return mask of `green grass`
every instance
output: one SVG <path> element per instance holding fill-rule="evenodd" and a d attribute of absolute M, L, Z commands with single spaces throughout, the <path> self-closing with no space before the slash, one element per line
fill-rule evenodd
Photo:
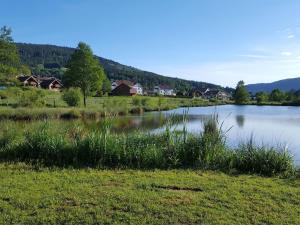
<path fill-rule="evenodd" d="M 219 172 L 183 170 L 155 171 L 120 170 L 72 169 L 41 169 L 22 164 L 0 164 L 0 224 L 135 224 L 277 224 L 300 224 L 300 179 L 291 180 L 287 179 L 267 178 L 246 175 L 230 176 Z"/>
<path fill-rule="evenodd" d="M 82 105 L 77 107 L 68 107 L 66 103 L 62 100 L 61 93 L 59 92 L 40 90 L 44 97 L 38 101 L 39 105 L 31 105 L 25 107 L 21 104 L 25 101 L 22 97 L 22 91 L 16 88 L 18 94 L 11 93 L 7 98 L 3 99 L 0 98 L 0 119 L 22 120 L 49 119 L 72 118 L 98 118 L 108 116 L 122 115 L 140 113 L 147 111 L 152 111 L 167 110 L 182 107 L 209 106 L 219 104 L 225 104 L 225 102 L 212 102 L 201 99 L 180 98 L 160 97 L 138 96 L 132 97 L 121 97 L 117 96 L 105 97 L 89 97 L 87 100 L 87 107 L 84 109 Z M 45 102 L 44 107 L 40 105 L 41 102 Z M 32 99 L 27 99 L 26 102 L 30 103 Z M 30 89 L 26 91 L 30 93 Z"/>

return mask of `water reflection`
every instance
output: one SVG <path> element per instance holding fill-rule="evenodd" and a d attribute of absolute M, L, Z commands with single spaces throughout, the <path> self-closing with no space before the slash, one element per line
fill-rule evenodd
<path fill-rule="evenodd" d="M 242 128 L 243 127 L 244 127 L 245 120 L 245 116 L 243 115 L 236 115 L 236 120 L 238 127 Z"/>

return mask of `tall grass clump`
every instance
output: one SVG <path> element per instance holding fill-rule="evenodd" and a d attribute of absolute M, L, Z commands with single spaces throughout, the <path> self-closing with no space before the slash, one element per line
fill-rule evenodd
<path fill-rule="evenodd" d="M 240 146 L 234 152 L 232 163 L 234 168 L 242 173 L 253 173 L 268 176 L 280 175 L 289 176 L 293 175 L 295 171 L 295 168 L 292 157 L 289 153 L 286 148 L 282 148 L 276 149 L 274 147 L 264 146 L 259 146 L 254 144 L 253 137 L 248 142 L 240 144 Z"/>

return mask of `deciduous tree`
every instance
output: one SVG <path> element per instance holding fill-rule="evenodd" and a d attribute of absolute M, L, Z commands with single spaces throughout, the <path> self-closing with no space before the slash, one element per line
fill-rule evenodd
<path fill-rule="evenodd" d="M 244 84 L 244 81 L 239 81 L 236 88 L 234 95 L 235 103 L 240 104 L 247 103 L 245 102 L 249 101 L 249 94 Z"/>
<path fill-rule="evenodd" d="M 105 74 L 103 69 L 98 60 L 95 58 L 91 49 L 86 43 L 80 42 L 74 53 L 72 55 L 66 67 L 67 69 L 63 77 L 63 83 L 65 87 L 76 87 L 80 88 L 83 95 L 84 105 L 86 108 L 86 98 L 92 93 L 96 91 L 100 91 L 102 87 L 103 81 L 105 78 Z"/>

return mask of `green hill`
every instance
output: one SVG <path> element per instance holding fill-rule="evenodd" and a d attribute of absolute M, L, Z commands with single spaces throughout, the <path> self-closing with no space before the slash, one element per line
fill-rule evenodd
<path fill-rule="evenodd" d="M 44 76 L 55 76 L 61 79 L 64 69 L 64 67 L 75 49 L 73 48 L 50 45 L 33 44 L 17 43 L 21 58 L 21 62 L 31 67 L 32 74 Z M 204 88 L 211 88 L 224 89 L 220 86 L 203 82 L 192 81 L 176 78 L 168 77 L 145 71 L 118 63 L 101 57 L 97 57 L 103 66 L 106 73 L 109 79 L 126 79 L 141 83 L 145 88 L 151 88 L 156 85 L 161 84 L 169 85 L 170 87 L 175 88 L 180 91 L 187 91 L 191 89 Z"/>

